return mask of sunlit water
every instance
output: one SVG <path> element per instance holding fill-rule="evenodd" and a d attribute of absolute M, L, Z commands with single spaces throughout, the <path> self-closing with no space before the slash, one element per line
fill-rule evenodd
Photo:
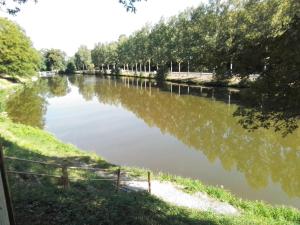
<path fill-rule="evenodd" d="M 188 177 L 200 179 L 204 184 L 222 185 L 236 195 L 247 199 L 264 200 L 273 204 L 283 204 L 300 208 L 300 129 L 284 138 L 280 134 L 273 131 L 261 129 L 250 133 L 238 124 L 238 118 L 232 116 L 238 105 L 232 104 L 237 100 L 233 92 L 229 98 L 227 89 L 201 89 L 197 87 L 180 87 L 173 85 L 165 84 L 163 88 L 158 88 L 154 82 L 124 78 L 117 80 L 113 78 L 108 79 L 92 76 L 73 76 L 71 77 L 58 77 L 51 79 L 45 79 L 15 94 L 8 103 L 8 113 L 15 121 L 43 128 L 56 135 L 59 139 L 73 144 L 85 150 L 98 153 L 110 162 L 121 165 L 143 167 Z"/>

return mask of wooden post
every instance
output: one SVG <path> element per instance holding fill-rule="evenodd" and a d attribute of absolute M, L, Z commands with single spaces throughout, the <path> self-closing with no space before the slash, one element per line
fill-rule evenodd
<path fill-rule="evenodd" d="M 151 174 L 148 170 L 148 191 L 151 195 Z"/>
<path fill-rule="evenodd" d="M 116 184 L 117 188 L 116 191 L 119 191 L 120 183 L 120 177 L 121 171 L 120 167 L 117 171 L 117 179 Z"/>
<path fill-rule="evenodd" d="M 69 188 L 69 184 L 68 173 L 67 167 L 68 166 L 64 165 L 62 167 L 62 178 L 61 176 L 62 180 L 63 186 L 65 189 Z"/>
<path fill-rule="evenodd" d="M 15 222 L 12 204 L 11 198 L 9 190 L 9 186 L 6 174 L 4 160 L 3 148 L 1 142 L 0 145 L 0 168 L 1 172 L 0 187 L 0 217 L 1 221 L 0 224 L 7 225 L 13 225 L 17 224 Z"/>

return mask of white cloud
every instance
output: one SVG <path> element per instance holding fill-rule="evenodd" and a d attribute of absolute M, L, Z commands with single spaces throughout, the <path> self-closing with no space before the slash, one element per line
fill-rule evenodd
<path fill-rule="evenodd" d="M 147 23 L 155 24 L 161 17 L 169 17 L 178 13 L 188 7 L 197 6 L 205 0 L 150 0 L 136 4 L 138 8 L 137 14 L 129 13 L 120 5 L 117 0 L 39 0 L 37 4 L 31 3 L 26 4 L 22 7 L 22 11 L 17 16 L 9 18 L 20 24 L 25 30 L 27 34 L 32 40 L 35 47 L 39 49 L 44 48 L 58 48 L 64 50 L 69 55 L 73 55 L 79 45 L 84 44 L 91 48 L 98 42 L 107 42 L 115 40 L 122 34 L 128 35 L 141 27 Z"/>

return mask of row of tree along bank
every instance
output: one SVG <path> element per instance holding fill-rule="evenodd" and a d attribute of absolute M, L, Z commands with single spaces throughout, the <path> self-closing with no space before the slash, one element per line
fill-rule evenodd
<path fill-rule="evenodd" d="M 286 79 L 286 74 L 290 74 L 298 64 L 294 46 L 286 44 L 292 42 L 299 45 L 297 38 L 300 10 L 300 3 L 296 0 L 281 1 L 277 0 L 251 0 L 223 1 L 215 0 L 192 9 L 188 9 L 178 15 L 165 20 L 163 19 L 153 26 L 147 25 L 129 36 L 121 35 L 117 42 L 105 43 L 98 43 L 91 51 L 85 46 L 81 46 L 73 57 L 62 63 L 53 59 L 53 55 L 49 56 L 49 51 L 59 58 L 64 54 L 58 50 L 48 50 L 44 53 L 46 70 L 66 70 L 69 74 L 74 70 L 114 70 L 143 71 L 157 72 L 158 76 L 165 77 L 168 73 L 185 71 L 186 72 L 214 72 L 219 79 L 230 78 L 233 74 L 244 77 L 253 74 L 266 74 L 270 77 L 277 73 L 278 79 Z"/>
<path fill-rule="evenodd" d="M 216 0 L 193 9 L 188 9 L 182 13 L 167 20 L 161 20 L 153 26 L 147 25 L 128 37 L 123 35 L 116 42 L 106 43 L 98 43 L 91 51 L 85 46 L 81 46 L 73 57 L 67 58 L 63 51 L 56 49 L 43 49 L 38 53 L 32 46 L 31 42 L 19 26 L 5 19 L 1 19 L 0 23 L 2 27 L 0 40 L 2 49 L 0 60 L 0 74 L 7 74 L 13 76 L 33 75 L 37 70 L 48 71 L 60 71 L 71 74 L 78 70 L 112 70 L 114 74 L 118 74 L 121 69 L 129 71 L 145 71 L 156 74 L 160 78 L 164 78 L 169 73 L 193 72 L 197 71 L 206 72 L 213 72 L 219 80 L 230 77 L 234 74 L 244 77 L 253 74 L 260 74 L 264 83 L 280 84 L 290 88 L 289 83 L 298 83 L 299 79 L 299 25 L 300 3 L 296 0 L 289 0 L 285 1 L 275 0 L 220 1 Z"/>
<path fill-rule="evenodd" d="M 58 49 L 42 49 L 40 55 L 33 49 L 30 41 L 25 35 L 21 28 L 5 19 L 1 19 L 0 23 L 5 28 L 1 30 L 1 45 L 5 49 L 0 54 L 0 74 L 25 75 L 32 75 L 36 70 L 55 71 L 63 71 L 67 73 L 72 73 L 76 70 L 113 70 L 117 73 L 121 69 L 130 71 L 156 71 L 158 75 L 163 77 L 169 72 L 194 71 L 213 72 L 220 78 L 227 77 L 234 74 L 245 76 L 252 74 L 272 74 L 280 73 L 278 79 L 285 78 L 300 65 L 296 62 L 299 58 L 297 45 L 299 45 L 297 33 L 299 29 L 300 3 L 296 0 L 281 1 L 277 0 L 250 0 L 224 1 L 214 0 L 193 9 L 188 9 L 178 15 L 165 20 L 161 20 L 153 26 L 147 25 L 129 36 L 121 35 L 118 41 L 109 43 L 98 43 L 91 51 L 85 46 L 81 46 L 73 57 L 67 59 L 66 54 Z"/>

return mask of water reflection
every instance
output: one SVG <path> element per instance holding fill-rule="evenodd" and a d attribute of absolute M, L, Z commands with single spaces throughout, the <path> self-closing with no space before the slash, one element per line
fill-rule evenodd
<path fill-rule="evenodd" d="M 289 196 L 300 196 L 300 133 L 298 129 L 294 134 L 284 138 L 278 133 L 273 132 L 269 130 L 261 130 L 251 133 L 239 126 L 236 119 L 231 115 L 236 111 L 236 106 L 230 106 L 217 102 L 213 102 L 207 99 L 190 96 L 178 96 L 171 97 L 169 94 L 155 91 L 151 92 L 148 84 L 146 90 L 143 84 L 137 88 L 130 88 L 126 85 L 120 86 L 115 86 L 101 80 L 95 80 L 95 82 L 86 82 L 85 90 L 92 91 L 88 94 L 82 91 L 82 86 L 78 85 L 80 93 L 90 96 L 96 96 L 100 102 L 107 104 L 121 105 L 125 108 L 135 113 L 137 117 L 141 118 L 150 126 L 156 126 L 160 128 L 163 133 L 170 133 L 190 147 L 194 148 L 203 152 L 211 162 L 220 159 L 225 170 L 230 170 L 235 168 L 244 174 L 249 184 L 255 188 L 267 187 L 270 177 L 273 182 L 280 183 L 282 187 Z"/>
<path fill-rule="evenodd" d="M 58 76 L 51 79 L 42 79 L 37 82 L 28 85 L 13 95 L 10 96 L 7 103 L 6 110 L 12 120 L 16 122 L 25 124 L 40 128 L 44 128 L 45 123 L 44 118 L 47 108 L 47 98 L 56 96 L 59 97 L 65 96 L 69 92 L 68 81 L 67 77 L 62 77 Z"/>
<path fill-rule="evenodd" d="M 238 171 L 242 173 L 250 186 L 254 189 L 259 189 L 267 187 L 271 181 L 280 185 L 282 190 L 291 197 L 300 197 L 300 129 L 295 130 L 293 134 L 284 137 L 279 133 L 264 129 L 259 129 L 254 132 L 249 132 L 241 127 L 238 123 L 238 119 L 232 116 L 238 106 L 224 103 L 228 101 L 228 96 L 223 97 L 223 101 L 212 101 L 211 98 L 215 99 L 222 95 L 213 90 L 187 89 L 187 87 L 164 86 L 162 91 L 156 88 L 154 83 L 144 80 L 123 79 L 119 80 L 111 79 L 102 79 L 94 77 L 73 76 L 69 78 L 70 85 L 75 86 L 86 101 L 96 99 L 103 104 L 121 106 L 131 112 L 141 119 L 150 127 L 158 127 L 164 133 L 172 135 L 190 148 L 202 152 L 212 162 L 220 161 L 224 170 L 229 171 Z M 56 80 L 42 80 L 39 84 L 21 91 L 12 96 L 8 104 L 8 113 L 16 121 L 40 127 L 44 125 L 43 116 L 45 112 L 47 103 L 46 99 L 52 96 L 64 96 L 70 91 L 66 77 L 61 77 Z M 207 98 L 185 95 L 189 93 L 205 94 Z M 231 96 L 230 100 L 234 101 L 234 96 Z M 172 90 L 172 95 L 168 93 Z"/>

